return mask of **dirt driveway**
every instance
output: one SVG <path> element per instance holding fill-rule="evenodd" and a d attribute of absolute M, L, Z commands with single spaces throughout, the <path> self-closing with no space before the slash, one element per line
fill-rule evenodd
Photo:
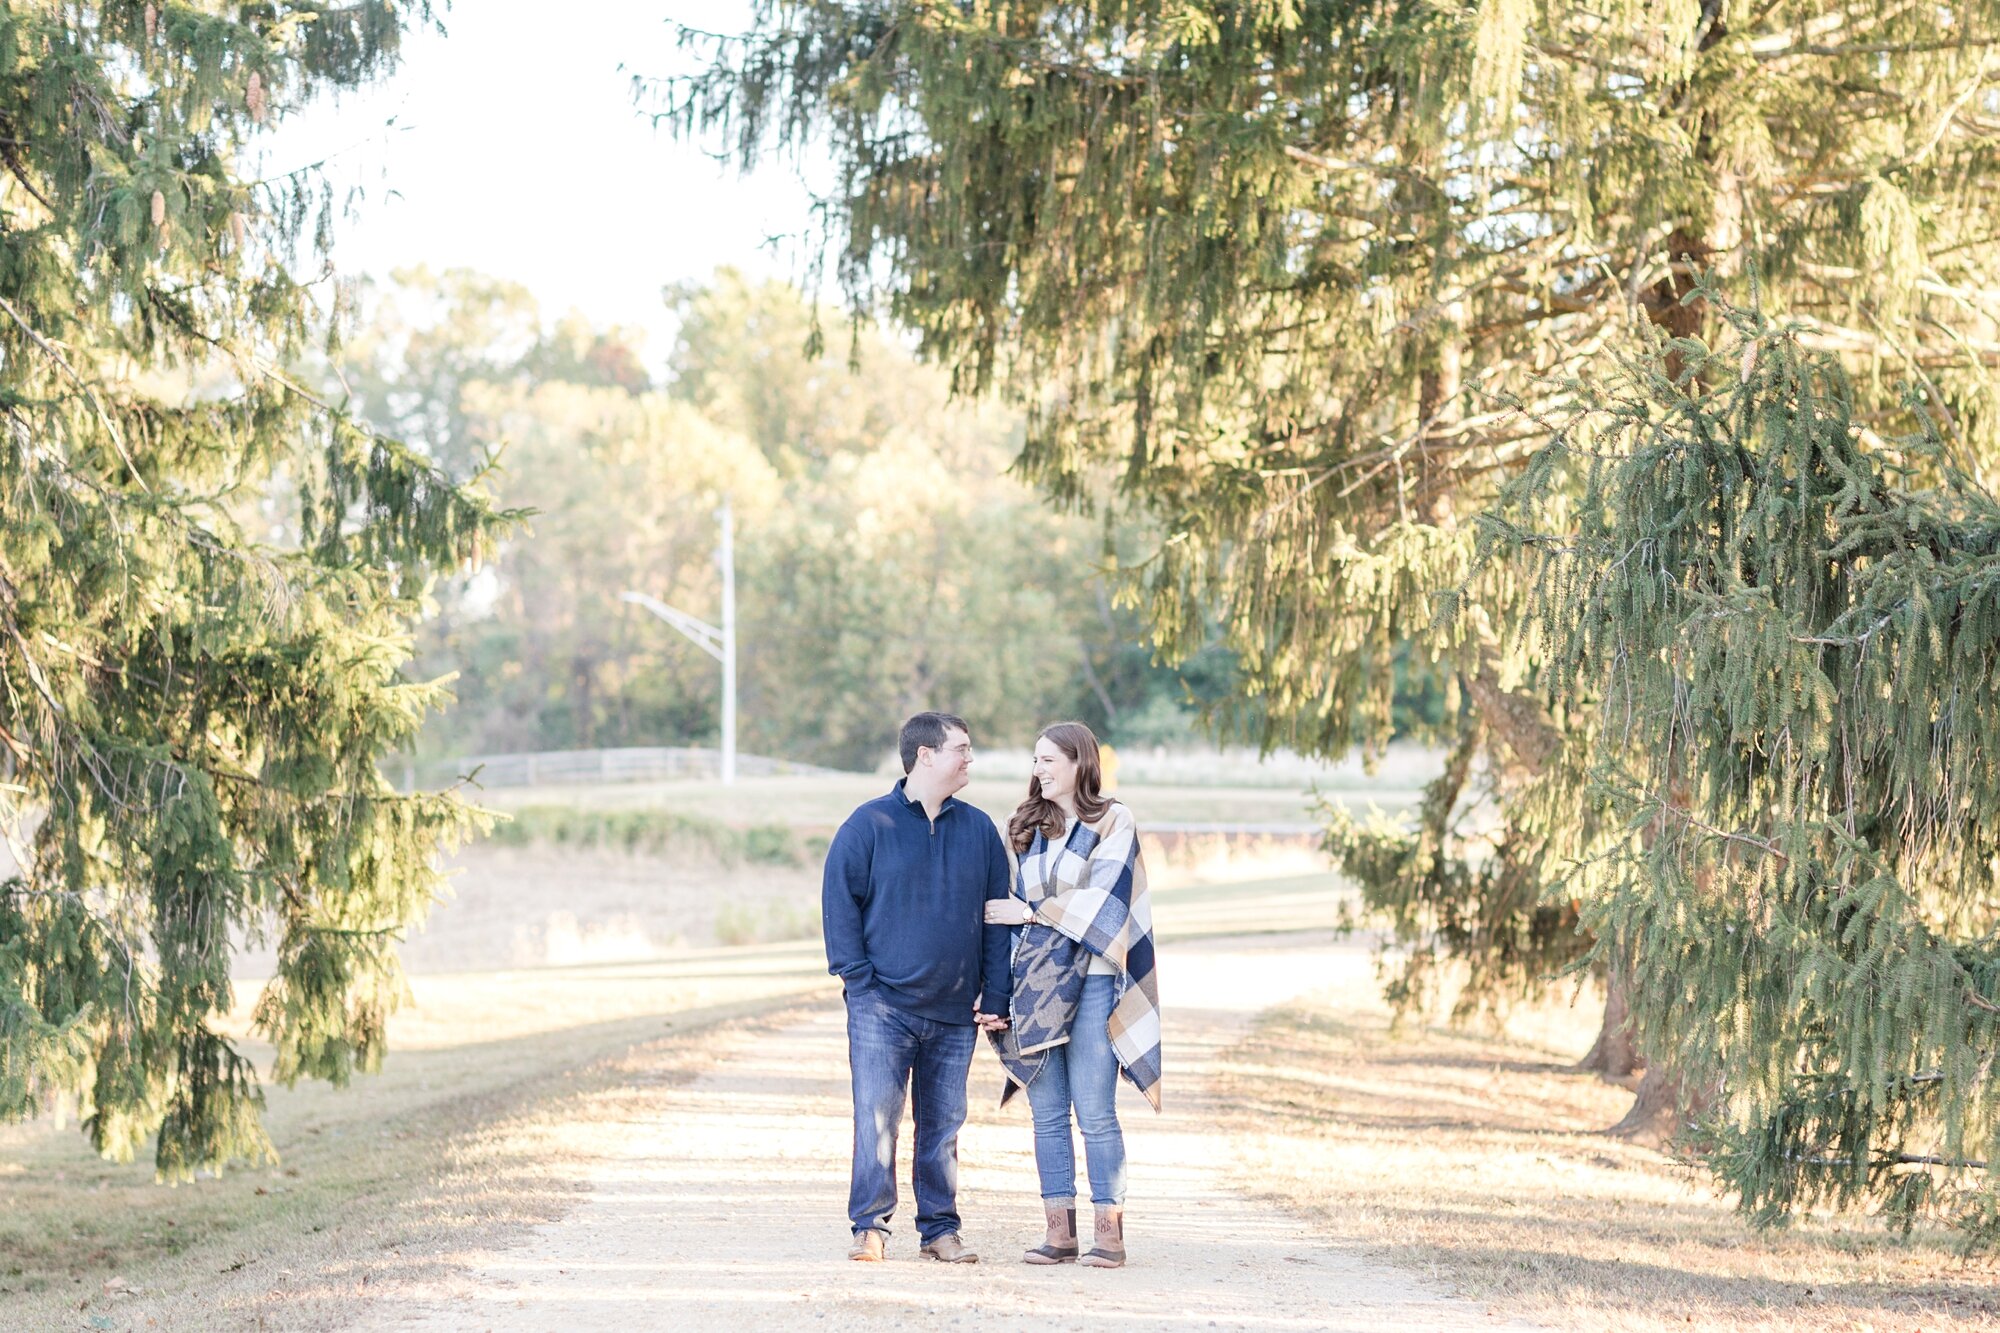
<path fill-rule="evenodd" d="M 1124 1271 L 1026 1267 L 1018 1254 L 1039 1239 L 1040 1216 L 1025 1108 L 994 1109 L 1000 1069 L 983 1048 L 973 1067 L 973 1115 L 962 1136 L 960 1210 L 981 1264 L 951 1267 L 920 1260 L 908 1221 L 908 1122 L 899 1171 L 905 1193 L 886 1265 L 847 1263 L 846 1168 L 851 1137 L 842 1015 L 832 1003 L 773 1034 L 734 1038 L 700 1080 L 660 1090 L 627 1122 L 575 1124 L 562 1156 L 579 1162 L 585 1192 L 571 1212 L 499 1249 L 456 1256 L 453 1275 L 439 1282 L 388 1288 L 374 1298 L 360 1326 L 375 1330 L 806 1329 L 1041 1329 L 1053 1325 L 1206 1329 L 1448 1330 L 1529 1327 L 1457 1299 L 1367 1253 L 1320 1242 L 1298 1221 L 1247 1197 L 1231 1184 L 1232 1141 L 1211 1131 L 1202 1092 L 1207 1064 L 1261 1010 L 1367 964 L 1361 947 L 1310 934 L 1190 942 L 1162 952 L 1167 1113 L 1156 1117 L 1134 1094 L 1121 1106 L 1130 1156 L 1127 1242 L 1133 1258 Z"/>

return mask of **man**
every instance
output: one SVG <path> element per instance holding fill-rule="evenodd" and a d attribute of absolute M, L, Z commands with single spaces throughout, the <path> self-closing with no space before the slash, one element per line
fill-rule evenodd
<path fill-rule="evenodd" d="M 984 901 L 1009 894 L 1009 864 L 997 830 L 986 813 L 953 798 L 968 780 L 973 757 L 967 723 L 949 714 L 925 711 L 902 724 L 898 752 L 905 774 L 890 793 L 860 806 L 841 827 L 828 850 L 823 887 L 824 936 L 830 971 L 841 978 L 845 994 L 855 1125 L 849 1216 L 854 1235 L 850 1259 L 880 1262 L 897 1198 L 893 1167 L 906 1087 L 910 1090 L 915 1128 L 913 1183 L 921 1254 L 946 1263 L 977 1262 L 958 1234 L 956 1142 L 967 1109 L 967 1077 L 978 1028 L 1004 1029 L 1011 987 L 1008 928 L 983 925 Z"/>

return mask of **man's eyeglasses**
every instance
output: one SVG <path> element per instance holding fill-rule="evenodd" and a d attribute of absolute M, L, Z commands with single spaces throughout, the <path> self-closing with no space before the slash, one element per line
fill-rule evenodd
<path fill-rule="evenodd" d="M 973 747 L 969 742 L 946 747 L 936 747 L 939 753 L 949 752 L 958 754 L 969 760 L 973 757 Z"/>

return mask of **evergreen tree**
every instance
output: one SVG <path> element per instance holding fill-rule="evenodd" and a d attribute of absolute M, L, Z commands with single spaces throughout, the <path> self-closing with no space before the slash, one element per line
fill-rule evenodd
<path fill-rule="evenodd" d="M 1586 407 L 1534 459 L 1491 520 L 1486 554 L 1525 566 L 1554 689 L 1602 702 L 1592 774 L 1623 834 L 1568 885 L 1597 937 L 1649 961 L 1632 976 L 1633 1017 L 1642 1034 L 1671 1042 L 1685 1077 L 1719 1091 L 1704 1120 L 1708 1162 L 1755 1219 L 1771 1223 L 1813 1206 L 1876 1203 L 1902 1223 L 1941 1211 L 1986 1243 L 2000 1238 L 2000 907 L 1991 888 L 2000 835 L 2000 507 L 1931 422 L 1924 385 L 1906 384 L 1916 434 L 1877 440 L 1860 421 L 1854 383 L 1832 356 L 1803 346 L 1802 330 L 1734 311 L 1715 351 L 1695 339 L 1662 341 L 1585 390 Z"/>
<path fill-rule="evenodd" d="M 1589 727 L 1554 702 L 1521 638 L 1519 587 L 1490 567 L 1465 614 L 1437 623 L 1430 598 L 1470 576 L 1473 515 L 1538 442 L 1634 309 L 1678 337 L 1712 320 L 1693 283 L 1697 267 L 1736 277 L 1754 267 L 1770 304 L 1794 313 L 1803 343 L 1856 361 L 1855 416 L 1878 434 L 1914 428 L 1896 379 L 1914 381 L 1954 442 L 1983 457 L 2000 438 L 1994 394 L 1996 251 L 1985 206 L 2000 173 L 2000 7 L 1988 0 L 1934 6 L 1496 1 L 1446 7 L 1302 0 L 1065 2 L 764 0 L 746 37 L 689 36 L 714 51 L 706 71 L 662 87 L 660 114 L 684 133 L 722 133 L 746 163 L 776 148 L 832 160 L 838 179 L 824 205 L 841 280 L 858 315 L 885 303 L 967 392 L 996 387 L 1028 407 L 1022 467 L 1059 497 L 1144 507 L 1165 537 L 1130 583 L 1165 654 L 1192 647 L 1206 612 L 1218 615 L 1252 698 L 1234 723 L 1313 751 L 1381 745 L 1393 721 L 1396 658 L 1442 679 L 1450 740 L 1478 751 L 1450 765 L 1418 831 L 1335 829 L 1333 839 L 1370 900 L 1474 967 L 1475 993 L 1531 986 L 1580 947 L 1543 893 L 1551 866 L 1598 851 L 1605 828 L 1583 801 Z M 1478 795 L 1496 797 L 1505 816 L 1491 837 L 1461 833 L 1461 815 Z M 1605 1047 L 1617 1045 L 1619 975 L 1614 971 Z"/>
<path fill-rule="evenodd" d="M 430 572 L 473 561 L 508 519 L 400 444 L 370 434 L 285 373 L 321 319 L 286 260 L 328 240 L 336 199 L 313 175 L 253 180 L 242 159 L 261 127 L 318 91 L 354 86 L 392 65 L 404 24 L 429 17 L 422 0 L 217 6 L 123 1 L 94 6 L 12 5 L 0 9 L 0 458 L 0 818 L 11 866 L 0 884 L 0 1116 L 20 1117 L 70 1098 L 99 1151 L 126 1159 L 151 1135 L 163 1177 L 268 1153 L 255 1071 L 215 1024 L 233 1003 L 229 963 L 236 939 L 276 938 L 278 968 L 255 1005 L 255 1023 L 276 1047 L 275 1077 L 343 1080 L 381 1060 L 385 1019 L 401 995 L 394 941 L 427 907 L 439 885 L 432 858 L 476 816 L 451 795 L 397 796 L 376 772 L 376 757 L 406 739 L 444 691 L 401 675 Z M 297 496 L 287 541 L 267 542 L 273 488 Z"/>

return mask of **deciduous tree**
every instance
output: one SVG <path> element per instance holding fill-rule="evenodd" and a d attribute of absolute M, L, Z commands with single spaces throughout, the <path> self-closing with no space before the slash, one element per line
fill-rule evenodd
<path fill-rule="evenodd" d="M 505 445 L 502 497 L 538 507 L 531 537 L 509 542 L 475 585 L 444 589 L 422 635 L 423 663 L 459 673 L 461 705 L 424 732 L 427 754 L 707 741 L 718 727 L 719 677 L 707 656 L 617 594 L 636 587 L 712 621 L 718 614 L 715 507 L 726 492 L 735 509 L 742 744 L 752 751 L 867 770 L 890 752 L 896 718 L 946 699 L 990 742 L 1025 742 L 1043 720 L 1080 714 L 1123 740 L 1123 720 L 1156 699 L 1152 728 L 1183 718 L 1177 676 L 1132 650 L 1134 618 L 1109 606 L 1098 569 L 1105 534 L 1089 521 L 1053 514 L 1005 470 L 1018 445 L 1018 418 L 1001 408 L 950 407 L 942 375 L 870 328 L 850 343 L 855 362 L 798 355 L 816 316 L 794 289 L 723 271 L 710 283 L 671 292 L 679 322 L 665 387 L 602 372 L 639 359 L 617 332 L 546 322 L 529 293 L 478 274 L 405 272 L 375 292 L 344 371 L 370 409 L 448 459 L 476 460 Z"/>

